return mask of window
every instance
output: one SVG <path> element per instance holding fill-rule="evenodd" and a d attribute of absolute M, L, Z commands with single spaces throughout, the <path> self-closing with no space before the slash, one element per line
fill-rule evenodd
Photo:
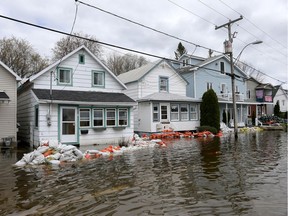
<path fill-rule="evenodd" d="M 86 108 L 81 108 L 79 112 L 80 112 L 80 127 L 90 127 L 90 109 Z"/>
<path fill-rule="evenodd" d="M 223 83 L 221 85 L 221 93 L 226 93 L 226 85 L 227 84 Z"/>
<path fill-rule="evenodd" d="M 285 106 L 285 100 L 282 100 L 282 106 Z"/>
<path fill-rule="evenodd" d="M 250 106 L 249 105 L 247 111 L 248 109 L 248 116 L 251 116 L 252 114 L 252 107 Z"/>
<path fill-rule="evenodd" d="M 188 120 L 189 119 L 188 116 L 188 104 L 181 104 L 180 107 L 181 116 L 181 120 Z"/>
<path fill-rule="evenodd" d="M 116 126 L 116 110 L 114 109 L 106 109 L 106 125 L 109 126 Z"/>
<path fill-rule="evenodd" d="M 178 121 L 179 119 L 179 108 L 178 104 L 171 104 L 171 121 Z"/>
<path fill-rule="evenodd" d="M 212 83 L 211 82 L 207 82 L 207 90 L 212 89 Z"/>
<path fill-rule="evenodd" d="M 104 87 L 104 72 L 102 71 L 92 71 L 92 86 L 95 87 Z"/>
<path fill-rule="evenodd" d="M 155 121 L 159 121 L 159 104 L 153 104 L 153 119 L 154 123 Z"/>
<path fill-rule="evenodd" d="M 97 108 L 93 109 L 93 126 L 96 127 L 103 127 L 104 125 L 104 110 L 101 108 Z"/>
<path fill-rule="evenodd" d="M 72 85 L 72 70 L 67 68 L 59 68 L 58 73 L 58 84 L 71 85 Z"/>
<path fill-rule="evenodd" d="M 160 84 L 159 88 L 160 92 L 168 92 L 168 78 L 166 77 L 160 77 L 160 82 L 159 80 Z"/>
<path fill-rule="evenodd" d="M 239 93 L 239 86 L 237 85 L 236 84 L 235 89 L 236 93 L 240 94 Z"/>
<path fill-rule="evenodd" d="M 35 120 L 34 124 L 35 128 L 38 128 L 39 124 L 39 107 L 37 104 L 35 107 L 35 116 L 34 120 Z"/>
<path fill-rule="evenodd" d="M 220 62 L 220 68 L 221 74 L 225 74 L 225 66 L 224 62 Z"/>
<path fill-rule="evenodd" d="M 128 109 L 119 109 L 118 112 L 118 126 L 127 126 L 128 124 Z"/>
<path fill-rule="evenodd" d="M 79 64 L 85 64 L 85 55 L 83 54 L 79 54 Z"/>
<path fill-rule="evenodd" d="M 192 105 L 191 103 L 190 108 L 190 120 L 197 120 L 197 105 Z"/>
<path fill-rule="evenodd" d="M 251 97 L 251 92 L 249 88 L 247 91 L 247 99 L 250 99 Z"/>
<path fill-rule="evenodd" d="M 183 66 L 184 68 L 186 64 L 184 63 L 186 63 L 184 58 L 183 62 Z"/>

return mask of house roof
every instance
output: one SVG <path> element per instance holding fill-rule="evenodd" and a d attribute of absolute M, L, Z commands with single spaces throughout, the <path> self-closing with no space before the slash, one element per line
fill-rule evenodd
<path fill-rule="evenodd" d="M 273 88 L 273 86 L 269 83 L 263 83 L 259 85 L 254 89 L 268 89 L 272 90 Z"/>
<path fill-rule="evenodd" d="M 0 65 L 4 68 L 11 74 L 15 77 L 17 81 L 20 81 L 22 79 L 13 71 L 11 70 L 13 69 L 11 69 L 5 64 L 1 61 L 0 60 Z"/>
<path fill-rule="evenodd" d="M 71 56 L 76 53 L 80 50 L 83 49 L 88 53 L 90 54 L 92 58 L 106 70 L 116 81 L 120 83 L 120 84 L 124 89 L 128 89 L 127 88 L 108 67 L 99 60 L 86 46 L 82 45 L 59 60 L 52 64 L 47 67 L 38 73 L 30 77 L 29 80 L 31 82 L 43 74 L 49 71 L 60 64 L 62 62 L 67 59 Z"/>
<path fill-rule="evenodd" d="M 145 101 L 163 101 L 186 102 L 195 102 L 202 101 L 189 97 L 183 96 L 175 94 L 173 94 L 165 92 L 157 92 L 144 97 L 138 100 L 138 102 Z"/>
<path fill-rule="evenodd" d="M 143 66 L 133 70 L 120 74 L 118 77 L 122 82 L 126 84 L 129 83 L 134 82 L 139 80 L 163 62 L 166 62 L 175 73 L 178 74 L 187 84 L 187 81 L 170 65 L 171 64 L 166 61 L 167 60 L 161 59 L 154 62 L 149 62 L 148 64 L 144 65 Z"/>
<path fill-rule="evenodd" d="M 83 91 L 78 91 L 56 90 L 52 90 L 52 99 L 55 103 L 56 101 L 69 102 L 74 102 L 83 104 L 86 103 L 101 104 L 105 103 L 105 105 L 112 103 L 123 105 L 127 104 L 128 105 L 135 105 L 136 103 L 135 101 L 126 95 L 122 93 L 101 92 Z M 40 100 L 51 100 L 50 95 L 50 90 L 48 89 L 32 89 L 32 90 L 36 97 Z"/>
<path fill-rule="evenodd" d="M 198 69 L 207 65 L 213 62 L 222 58 L 224 58 L 228 61 L 230 61 L 230 59 L 228 59 L 228 57 L 224 54 L 220 54 L 222 55 L 218 55 L 216 56 L 210 57 L 199 63 L 195 65 L 182 68 L 178 69 L 178 72 L 181 73 L 182 73 L 194 70 L 198 70 Z M 247 74 L 240 68 L 236 65 L 233 66 L 238 69 L 246 78 L 247 76 Z"/>
<path fill-rule="evenodd" d="M 5 92 L 0 92 L 0 101 L 9 101 L 10 98 L 9 97 Z"/>

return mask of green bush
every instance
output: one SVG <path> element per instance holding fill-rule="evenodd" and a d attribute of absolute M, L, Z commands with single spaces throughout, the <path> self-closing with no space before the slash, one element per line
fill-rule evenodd
<path fill-rule="evenodd" d="M 198 129 L 199 132 L 208 131 L 209 131 L 214 134 L 217 134 L 219 130 L 218 131 L 215 127 L 207 126 L 200 126 Z"/>
<path fill-rule="evenodd" d="M 200 126 L 210 126 L 216 128 L 218 132 L 220 129 L 220 112 L 218 100 L 217 96 L 213 89 L 210 89 L 204 93 L 202 97 L 202 102 L 200 106 L 200 114 L 201 112 L 200 119 Z"/>

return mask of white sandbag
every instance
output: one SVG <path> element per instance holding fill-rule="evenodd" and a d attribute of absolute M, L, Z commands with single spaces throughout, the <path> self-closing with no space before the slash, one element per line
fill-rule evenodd
<path fill-rule="evenodd" d="M 46 162 L 45 159 L 45 158 L 43 154 L 39 154 L 41 155 L 36 156 L 30 164 L 35 165 L 37 165 L 42 164 Z"/>
<path fill-rule="evenodd" d="M 24 166 L 28 164 L 22 159 L 15 163 L 15 166 Z"/>
<path fill-rule="evenodd" d="M 48 161 L 50 164 L 55 165 L 59 165 L 60 163 L 60 161 L 58 160 L 52 160 Z"/>
<path fill-rule="evenodd" d="M 62 145 L 61 148 L 60 152 L 62 153 L 65 152 L 72 150 L 77 149 L 75 146 L 71 145 Z"/>
<path fill-rule="evenodd" d="M 49 147 L 52 148 L 57 149 L 59 144 L 57 140 L 50 140 L 49 143 Z"/>
<path fill-rule="evenodd" d="M 37 149 L 37 151 L 43 154 L 45 152 L 49 149 L 49 146 L 39 146 Z"/>
<path fill-rule="evenodd" d="M 40 145 L 41 146 L 48 146 L 49 144 L 49 140 L 41 140 Z"/>
<path fill-rule="evenodd" d="M 74 155 L 75 155 L 78 160 L 83 159 L 83 153 L 79 150 L 77 148 L 73 150 Z"/>
<path fill-rule="evenodd" d="M 57 152 L 54 154 L 50 155 L 45 158 L 48 160 L 59 160 L 59 159 L 61 156 L 62 155 L 58 152 Z"/>

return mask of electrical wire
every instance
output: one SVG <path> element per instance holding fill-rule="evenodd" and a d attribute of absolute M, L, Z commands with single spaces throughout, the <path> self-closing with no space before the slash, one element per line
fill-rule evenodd
<path fill-rule="evenodd" d="M 116 14 L 100 8 L 96 6 L 83 2 L 84 1 L 74 0 L 77 2 L 86 6 L 96 9 L 100 11 L 108 14 L 118 18 L 134 24 L 145 28 L 161 34 L 178 40 L 185 42 L 189 44 L 191 44 L 202 48 L 205 49 L 209 50 L 210 48 L 194 43 L 184 39 L 178 37 L 164 32 L 148 26 L 132 20 Z M 222 52 L 215 50 L 212 51 L 219 53 L 223 53 Z"/>
<path fill-rule="evenodd" d="M 39 25 L 20 20 L 10 17 L 5 16 L 0 14 L 0 18 L 4 18 L 5 19 L 23 24 L 34 27 L 49 31 L 56 33 L 74 37 L 86 40 L 97 43 L 103 45 L 120 49 L 144 55 L 160 59 L 168 60 L 166 61 L 170 62 L 181 63 L 180 61 L 173 59 L 171 59 L 157 55 L 140 51 L 133 49 L 127 48 L 112 44 L 104 42 L 98 41 L 88 38 L 83 37 L 78 35 L 73 35 L 69 34 L 69 33 L 54 29 Z M 277 82 L 285 83 L 266 74 L 242 62 L 244 64 L 249 67 L 254 69 L 262 74 L 267 76 L 273 79 L 279 81 Z M 218 72 L 222 72 L 219 70 L 213 69 L 211 68 L 201 67 L 202 68 L 212 71 Z M 187 64 L 187 65 L 192 66 L 199 68 L 201 66 L 191 64 Z M 231 76 L 231 74 L 229 73 L 225 73 L 226 75 Z"/>

